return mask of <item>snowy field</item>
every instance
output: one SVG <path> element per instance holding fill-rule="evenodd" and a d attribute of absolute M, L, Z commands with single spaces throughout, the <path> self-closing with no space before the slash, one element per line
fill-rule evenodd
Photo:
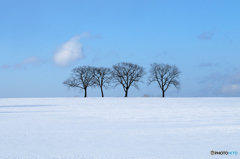
<path fill-rule="evenodd" d="M 45 158 L 58 159 L 147 159 L 191 159 L 240 158 L 240 154 L 235 155 L 211 156 L 209 151 L 236 151 L 240 153 L 240 98 L 131 98 L 40 98 L 16 99 L 0 99 L 0 159 L 41 159 Z"/>

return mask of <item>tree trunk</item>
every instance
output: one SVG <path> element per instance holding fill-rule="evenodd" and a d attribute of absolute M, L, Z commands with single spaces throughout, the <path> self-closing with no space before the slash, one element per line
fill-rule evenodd
<path fill-rule="evenodd" d="M 85 92 L 84 98 L 85 97 L 86 99 L 87 95 L 87 88 L 84 88 Z"/>
<path fill-rule="evenodd" d="M 129 96 L 128 95 L 128 89 L 126 89 L 125 93 L 125 97 Z"/>
<path fill-rule="evenodd" d="M 101 91 L 102 97 L 104 97 L 103 88 L 101 86 Z"/>
<path fill-rule="evenodd" d="M 165 92 L 166 91 L 162 90 L 162 95 L 163 99 L 165 96 Z"/>

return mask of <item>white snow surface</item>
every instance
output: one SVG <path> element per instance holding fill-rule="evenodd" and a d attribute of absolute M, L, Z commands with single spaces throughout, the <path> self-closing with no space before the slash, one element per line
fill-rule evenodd
<path fill-rule="evenodd" d="M 240 154 L 236 155 L 211 156 L 209 151 L 236 151 L 240 153 L 240 98 L 8 98 L 10 99 L 2 98 L 0 101 L 0 159 L 43 159 L 47 158 L 56 159 L 188 159 L 239 158 Z"/>

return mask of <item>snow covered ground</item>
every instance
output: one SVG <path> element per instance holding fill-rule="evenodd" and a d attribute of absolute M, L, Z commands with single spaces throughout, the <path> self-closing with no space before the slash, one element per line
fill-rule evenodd
<path fill-rule="evenodd" d="M 240 153 L 240 98 L 136 98 L 36 98 L 20 99 L 0 99 L 0 159 L 11 158 L 9 159 L 41 158 L 66 159 L 70 158 L 77 159 L 137 159 L 188 159 L 239 158 L 240 154 L 235 155 L 211 156 L 209 151 L 236 151 Z"/>

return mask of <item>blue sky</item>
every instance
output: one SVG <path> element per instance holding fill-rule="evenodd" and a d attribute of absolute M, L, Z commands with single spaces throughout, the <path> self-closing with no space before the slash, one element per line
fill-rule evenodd
<path fill-rule="evenodd" d="M 178 91 L 172 86 L 166 93 L 166 97 L 233 97 L 240 96 L 240 23 L 239 19 L 240 11 L 240 0 L 184 0 L 150 0 L 146 1 L 140 0 L 110 0 L 90 0 L 86 1 L 76 0 L 0 0 L 0 98 L 23 97 L 64 97 L 83 96 L 84 94 L 78 90 L 69 90 L 61 83 L 69 77 L 72 69 L 78 66 L 88 65 L 109 67 L 119 62 L 131 62 L 144 67 L 148 73 L 151 63 L 162 63 L 175 64 L 182 72 L 180 76 L 182 90 Z M 161 96 L 161 91 L 157 84 L 146 85 L 149 72 L 139 85 L 140 91 L 132 87 L 129 91 L 129 97 L 143 96 L 145 94 L 152 96 Z M 124 96 L 124 90 L 119 86 L 114 89 L 104 90 L 105 96 Z M 100 89 L 96 88 L 89 88 L 88 93 L 89 97 L 101 96 Z"/>

